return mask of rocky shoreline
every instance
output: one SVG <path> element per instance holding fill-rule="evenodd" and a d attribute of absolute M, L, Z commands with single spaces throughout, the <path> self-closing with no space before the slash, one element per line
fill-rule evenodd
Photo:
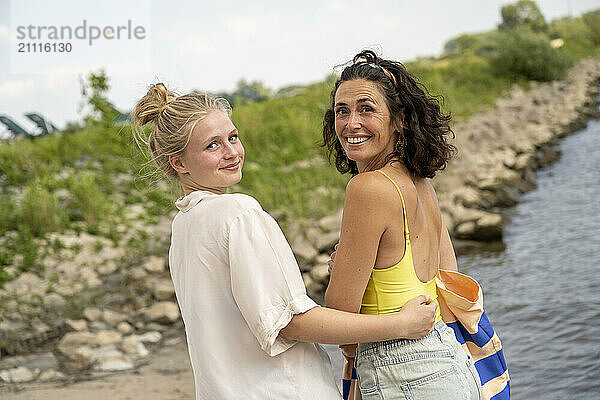
<path fill-rule="evenodd" d="M 100 243 L 97 236 L 82 234 L 76 237 L 57 237 L 66 243 L 65 258 L 51 259 L 42 277 L 28 271 L 0 289 L 0 307 L 3 311 L 0 321 L 0 393 L 20 390 L 25 383 L 40 382 L 62 384 L 105 376 L 116 371 L 135 370 L 146 363 L 153 352 L 180 336 L 183 328 L 164 256 L 152 256 L 134 262 L 121 247 L 107 241 Z M 459 250 L 472 241 L 501 240 L 506 208 L 516 205 L 521 194 L 535 187 L 535 170 L 559 157 L 554 146 L 560 138 L 585 126 L 587 119 L 598 115 L 596 96 L 600 79 L 600 58 L 583 60 L 572 69 L 564 80 L 542 84 L 532 83 L 528 92 L 515 85 L 509 96 L 498 100 L 494 108 L 454 127 L 459 155 L 434 182 L 446 223 Z M 293 224 L 286 232 L 298 261 L 309 295 L 322 302 L 323 291 L 328 281 L 327 262 L 331 250 L 338 241 L 342 210 L 312 223 L 307 230 Z M 152 230 L 148 237 L 156 242 L 154 254 L 164 255 L 170 232 L 170 216 L 165 216 Z M 128 212 L 134 220 L 138 211 L 134 204 Z M 145 224 L 134 229 L 150 229 Z M 89 253 L 98 256 L 90 261 Z"/>
<path fill-rule="evenodd" d="M 571 69 L 564 80 L 541 84 L 532 81 L 530 90 L 526 91 L 516 85 L 508 97 L 497 100 L 495 107 L 486 113 L 475 116 L 453 128 L 457 134 L 456 145 L 459 150 L 458 156 L 434 183 L 446 223 L 453 238 L 457 239 L 483 241 L 500 240 L 505 220 L 503 210 L 517 204 L 521 195 L 535 187 L 535 171 L 557 159 L 560 155 L 556 147 L 559 139 L 586 126 L 588 119 L 600 116 L 597 98 L 600 80 L 600 59 L 595 58 L 583 61 Z"/>

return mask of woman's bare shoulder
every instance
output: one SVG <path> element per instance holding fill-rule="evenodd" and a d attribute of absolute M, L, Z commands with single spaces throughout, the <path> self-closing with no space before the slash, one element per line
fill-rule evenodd
<path fill-rule="evenodd" d="M 376 206 L 377 209 L 383 211 L 389 211 L 390 207 L 396 207 L 398 203 L 398 193 L 394 185 L 381 173 L 375 171 L 371 171 L 358 174 L 349 180 L 346 189 L 346 205 L 351 204 L 359 204 L 363 207 L 372 208 Z"/>

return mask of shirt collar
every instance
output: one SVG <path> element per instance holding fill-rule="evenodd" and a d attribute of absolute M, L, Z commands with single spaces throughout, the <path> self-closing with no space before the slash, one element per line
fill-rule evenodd
<path fill-rule="evenodd" d="M 204 199 L 210 196 L 217 196 L 219 195 L 208 191 L 201 190 L 197 190 L 185 196 L 181 197 L 175 201 L 175 205 L 180 211 L 185 212 L 189 211 L 192 208 Z"/>

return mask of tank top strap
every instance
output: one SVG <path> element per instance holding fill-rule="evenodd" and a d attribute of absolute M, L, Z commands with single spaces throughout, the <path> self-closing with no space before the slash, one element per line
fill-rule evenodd
<path fill-rule="evenodd" d="M 381 170 L 375 170 L 383 175 L 389 180 L 391 181 L 396 188 L 399 194 L 401 199 L 403 212 L 404 220 L 404 225 L 405 229 L 404 229 L 406 241 L 409 242 L 409 233 L 407 216 L 405 204 L 404 199 L 402 193 L 399 188 L 395 181 L 384 172 Z"/>

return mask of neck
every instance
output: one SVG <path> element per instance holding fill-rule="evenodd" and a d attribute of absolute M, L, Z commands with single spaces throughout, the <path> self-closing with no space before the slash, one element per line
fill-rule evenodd
<path fill-rule="evenodd" d="M 223 194 L 227 193 L 228 187 L 215 187 L 205 186 L 188 180 L 180 176 L 180 184 L 185 194 L 188 195 L 193 192 L 199 190 L 206 191 L 217 194 Z"/>
<path fill-rule="evenodd" d="M 397 157 L 390 157 L 390 153 L 387 156 L 379 155 L 373 159 L 366 161 L 357 161 L 357 166 L 359 173 L 369 172 L 370 171 L 374 171 L 382 168 L 389 164 L 393 161 L 402 161 L 397 159 Z"/>

